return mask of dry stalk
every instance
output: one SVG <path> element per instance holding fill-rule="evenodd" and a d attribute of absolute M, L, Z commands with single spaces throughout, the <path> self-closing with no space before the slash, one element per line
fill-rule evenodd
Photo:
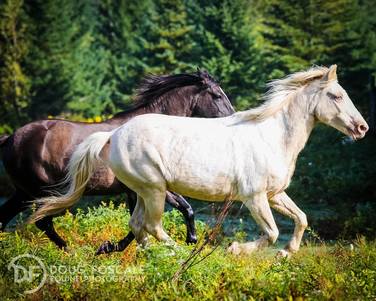
<path fill-rule="evenodd" d="M 231 207 L 234 201 L 229 196 L 224 202 L 224 204 L 217 218 L 214 226 L 209 233 L 204 234 L 205 239 L 202 242 L 202 239 L 198 242 L 186 260 L 182 263 L 180 267 L 175 273 L 172 279 L 175 283 L 183 273 L 193 266 L 203 261 L 215 251 L 219 245 L 221 241 L 217 241 L 213 249 L 207 254 L 200 259 L 199 256 L 203 250 L 205 246 L 214 241 L 217 237 L 220 231 L 221 226 L 224 220 L 228 214 Z"/>

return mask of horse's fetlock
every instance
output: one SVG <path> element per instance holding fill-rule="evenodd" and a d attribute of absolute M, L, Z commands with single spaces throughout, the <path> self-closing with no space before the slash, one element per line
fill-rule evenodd
<path fill-rule="evenodd" d="M 273 244 L 277 241 L 279 234 L 279 230 L 277 229 L 275 229 L 271 231 L 268 236 L 268 239 L 271 244 Z"/>
<path fill-rule="evenodd" d="M 187 211 L 187 217 L 191 219 L 194 219 L 194 212 L 192 208 L 188 208 Z"/>

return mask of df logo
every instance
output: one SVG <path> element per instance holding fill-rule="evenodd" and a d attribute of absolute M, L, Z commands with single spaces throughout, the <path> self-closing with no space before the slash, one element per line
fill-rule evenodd
<path fill-rule="evenodd" d="M 30 294 L 35 292 L 39 290 L 44 284 L 46 280 L 47 276 L 47 271 L 45 265 L 39 257 L 29 254 L 22 254 L 12 259 L 8 266 L 8 271 L 13 269 L 14 273 L 14 283 L 40 283 L 37 287 L 24 291 L 25 294 Z"/>

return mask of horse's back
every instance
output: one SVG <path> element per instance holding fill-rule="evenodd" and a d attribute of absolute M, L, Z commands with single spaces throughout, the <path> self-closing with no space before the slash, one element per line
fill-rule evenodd
<path fill-rule="evenodd" d="M 233 181 L 233 166 L 234 162 L 231 137 L 232 133 L 219 119 L 210 119 L 175 117 L 151 114 L 137 117 L 116 131 L 111 138 L 111 150 L 109 158 L 109 162 L 117 177 L 126 182 L 130 186 L 144 183 L 150 185 L 165 185 L 170 189 L 179 193 L 183 193 L 188 196 L 205 198 L 205 191 L 210 190 L 211 199 L 214 195 L 221 198 L 230 192 Z M 202 181 L 203 177 L 207 180 Z"/>
<path fill-rule="evenodd" d="M 16 186 L 34 195 L 39 195 L 42 189 L 47 185 L 54 184 L 64 177 L 66 166 L 73 151 L 76 145 L 93 132 L 100 130 L 97 126 L 93 126 L 88 124 L 61 120 L 41 120 L 29 123 L 18 129 L 8 139 L 6 145 L 2 149 L 3 156 L 2 157 L 6 171 L 11 177 Z"/>
<path fill-rule="evenodd" d="M 220 120 L 221 118 L 216 119 L 194 118 L 170 116 L 155 114 L 148 114 L 146 115 L 138 116 L 133 119 L 118 129 L 111 138 L 111 142 L 117 140 L 119 144 L 117 147 L 121 148 L 126 146 L 130 152 L 135 148 L 144 149 L 153 148 L 159 151 L 168 152 L 169 154 L 186 152 L 188 148 L 190 152 L 205 151 L 202 147 L 219 149 L 227 146 L 232 135 L 233 131 Z"/>

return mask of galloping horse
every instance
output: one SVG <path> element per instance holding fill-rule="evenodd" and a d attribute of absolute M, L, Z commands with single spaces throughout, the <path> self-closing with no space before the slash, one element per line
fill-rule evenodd
<path fill-rule="evenodd" d="M 12 136 L 0 138 L 0 142 L 4 165 L 16 189 L 15 193 L 5 204 L 0 207 L 0 221 L 2 229 L 17 214 L 25 209 L 31 200 L 48 195 L 46 188 L 59 182 L 65 177 L 67 164 L 76 146 L 92 133 L 100 131 L 110 131 L 127 122 L 132 118 L 140 114 L 155 113 L 183 116 L 218 117 L 227 116 L 235 112 L 228 98 L 219 85 L 206 71 L 198 71 L 197 73 L 162 76 L 149 76 L 145 78 L 138 91 L 135 104 L 112 118 L 100 123 L 91 123 L 74 122 L 63 120 L 43 120 L 30 123 L 17 130 Z M 128 194 L 128 204 L 132 213 L 135 206 L 136 200 L 135 194 L 122 183 L 116 179 L 110 169 L 102 165 L 98 167 L 88 184 L 85 194 L 98 195 L 119 194 L 124 192 Z M 167 193 L 167 201 L 183 213 L 188 227 L 187 242 L 196 242 L 193 211 L 189 204 L 180 196 L 173 193 Z M 36 225 L 53 241 L 60 247 L 65 247 L 66 243 L 54 230 L 51 216 L 37 222 Z M 99 253 L 125 248 L 134 237 L 131 232 L 125 239 L 115 246 L 107 242 L 100 248 Z"/>
<path fill-rule="evenodd" d="M 242 244 L 235 242 L 228 249 L 235 254 L 251 252 L 256 249 L 263 248 L 276 241 L 279 233 L 271 211 L 271 207 L 294 220 L 295 228 L 292 238 L 280 254 L 286 256 L 298 250 L 307 222 L 306 216 L 295 204 L 285 192 L 293 175 L 298 155 L 305 145 L 316 123 L 321 122 L 331 126 L 355 139 L 363 138 L 368 129 L 368 125 L 352 103 L 347 93 L 338 83 L 335 64 L 329 68 L 315 67 L 303 72 L 295 73 L 283 79 L 272 82 L 264 104 L 251 110 L 236 113 L 231 116 L 217 119 L 188 118 L 157 115 L 153 114 L 140 116 L 112 132 L 105 132 L 93 134 L 80 144 L 70 160 L 68 173 L 70 182 L 69 191 L 60 197 L 51 197 L 39 200 L 42 205 L 32 216 L 33 221 L 57 213 L 76 202 L 82 193 L 93 171 L 102 157 L 119 180 L 137 193 L 137 204 L 130 221 L 130 226 L 139 243 L 146 244 L 147 232 L 162 241 L 170 241 L 169 237 L 162 228 L 161 220 L 167 190 L 202 200 L 219 201 L 230 199 L 242 201 L 247 206 L 255 220 L 265 234 L 255 241 Z M 111 143 L 108 156 L 101 156 L 101 150 L 106 143 Z"/>

